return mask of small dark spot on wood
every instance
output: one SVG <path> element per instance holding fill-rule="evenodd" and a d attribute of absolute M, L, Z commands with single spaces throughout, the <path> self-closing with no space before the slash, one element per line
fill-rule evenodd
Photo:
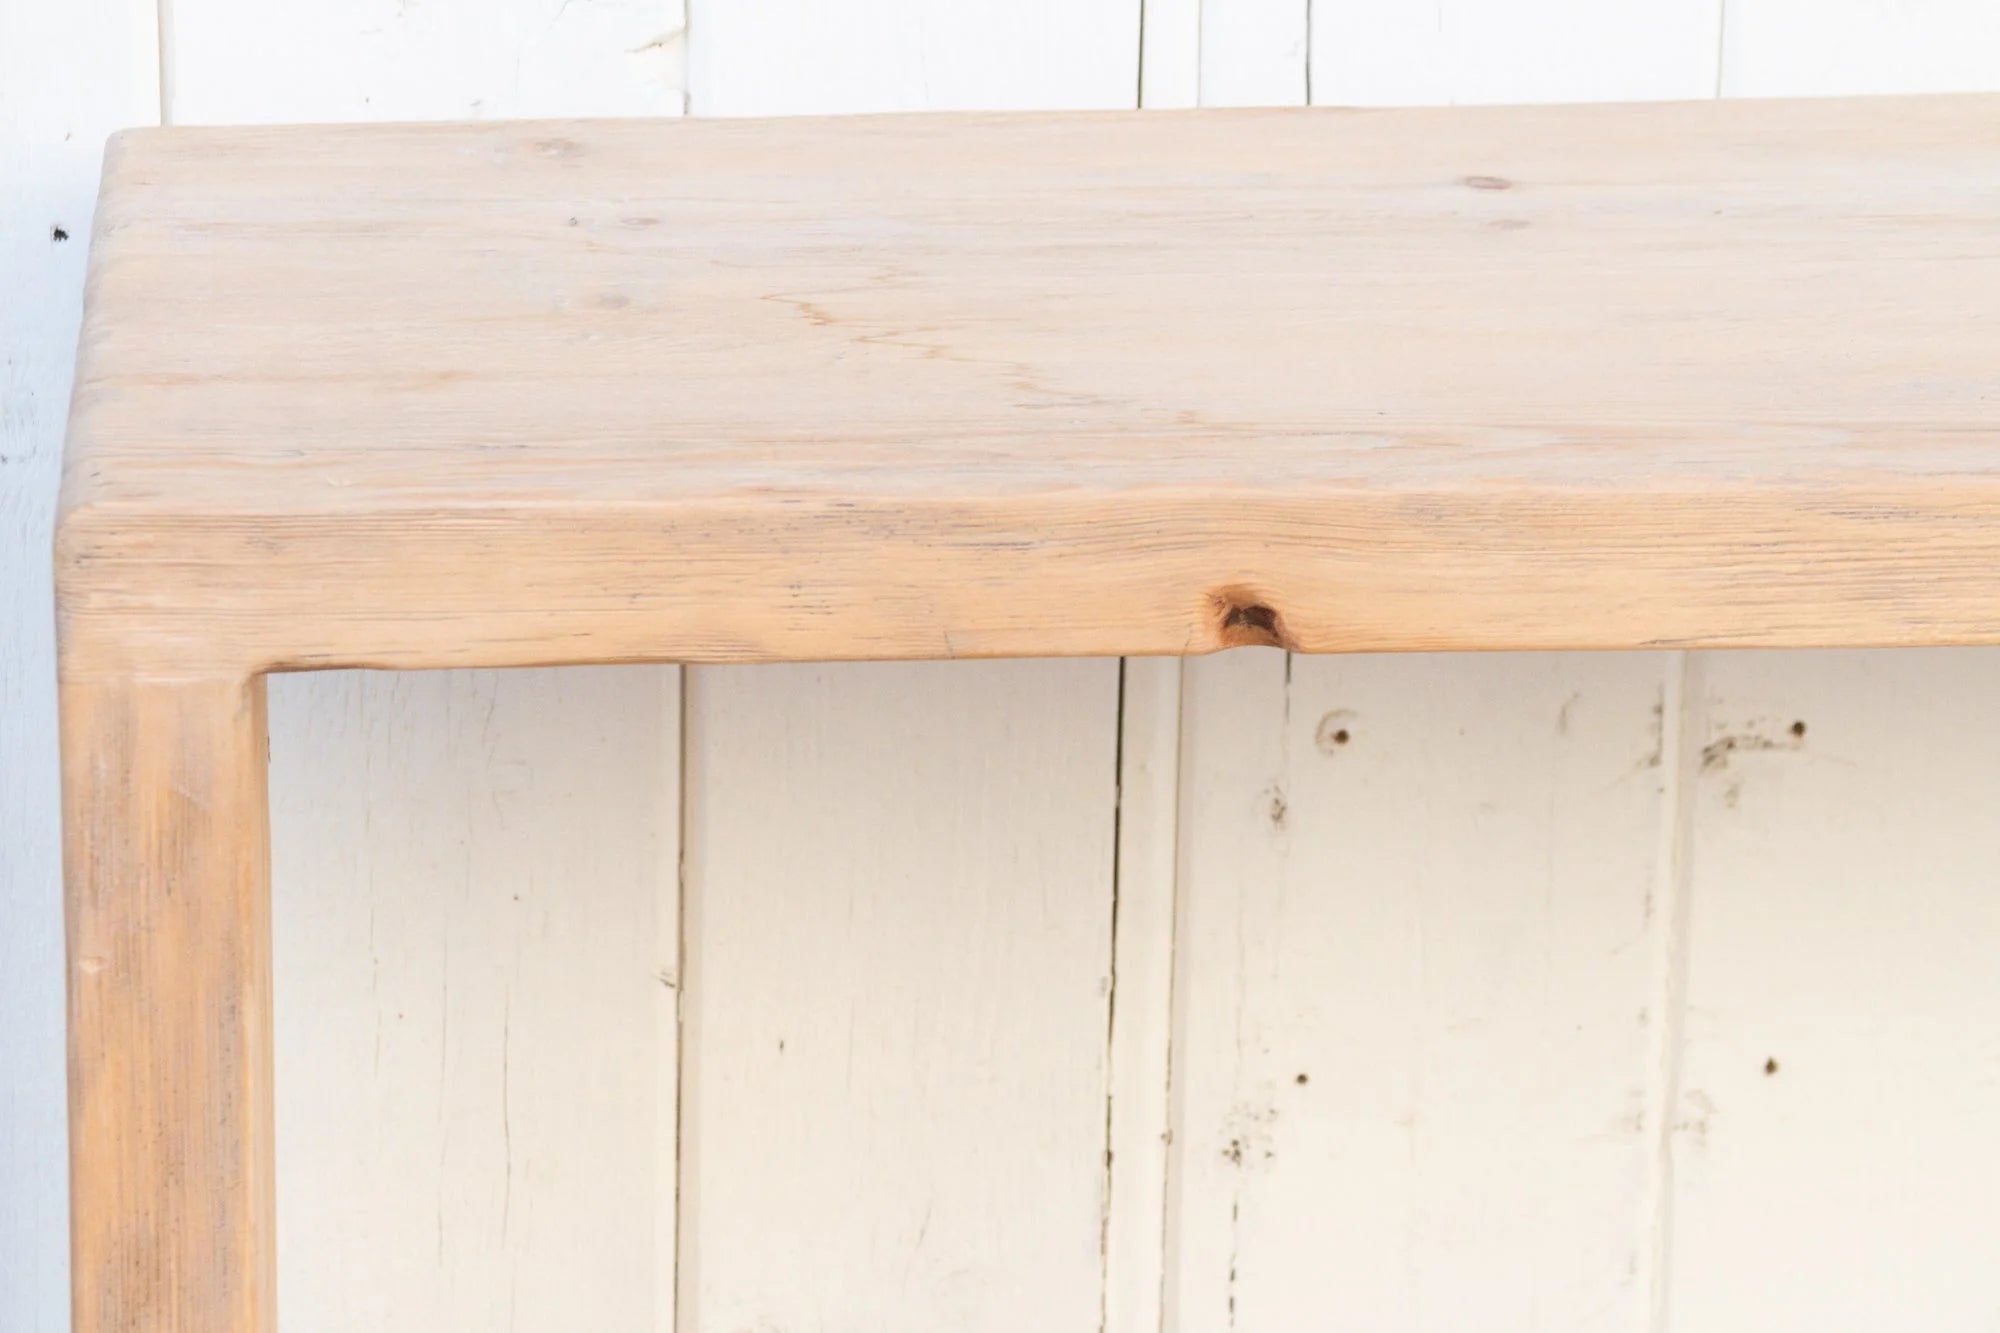
<path fill-rule="evenodd" d="M 1806 735 L 1807 729 L 1807 724 L 1802 720 L 1797 720 L 1792 723 L 1790 729 L 1790 733 L 1793 737 L 1802 739 Z"/>
<path fill-rule="evenodd" d="M 1223 646 L 1269 646 L 1289 649 L 1293 646 L 1277 610 L 1247 589 L 1231 588 L 1211 593 L 1210 602 L 1217 627 L 1217 634 Z"/>
<path fill-rule="evenodd" d="M 1295 1078 L 1295 1084 L 1302 1086 L 1309 1084 L 1309 1078 L 1308 1074 L 1304 1072 L 1299 1072 Z"/>
<path fill-rule="evenodd" d="M 1350 739 L 1350 734 L 1346 728 L 1335 729 L 1331 737 L 1334 744 L 1339 745 L 1344 745 L 1348 743 Z"/>
<path fill-rule="evenodd" d="M 1773 1056 L 1764 1061 L 1763 1070 L 1764 1075 L 1768 1077 L 1773 1076 L 1778 1072 L 1780 1067 L 1777 1061 Z"/>
<path fill-rule="evenodd" d="M 51 227 L 50 232 L 51 241 L 55 243 L 63 243 L 69 239 L 69 232 L 64 228 L 58 225 Z"/>
<path fill-rule="evenodd" d="M 1468 187 L 1476 190 L 1495 191 L 1503 191 L 1512 188 L 1513 182 L 1506 178 L 1493 175 L 1467 175 L 1462 182 Z"/>
<path fill-rule="evenodd" d="M 1288 804 L 1283 792 L 1273 789 L 1268 795 L 1267 816 L 1274 827 L 1283 828 L 1286 824 L 1288 813 Z"/>
<path fill-rule="evenodd" d="M 575 227 L 579 225 L 579 218 L 572 216 L 566 219 L 566 226 Z"/>
<path fill-rule="evenodd" d="M 1259 604 L 1244 606 L 1232 606 L 1224 619 L 1224 628 L 1245 629 L 1268 635 L 1275 632 L 1276 614 L 1270 607 Z"/>

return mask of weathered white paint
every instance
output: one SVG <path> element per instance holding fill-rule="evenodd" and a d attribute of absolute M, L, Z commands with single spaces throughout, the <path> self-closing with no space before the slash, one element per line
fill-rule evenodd
<path fill-rule="evenodd" d="M 1317 0 L 1312 15 L 1313 98 L 1317 103 L 1387 105 L 1705 98 L 1714 93 L 1721 0 L 1374 0 Z"/>
<path fill-rule="evenodd" d="M 1871 92 L 1982 91 L 2000 87 L 2000 7 L 1987 0 L 1727 0 L 1720 90 L 1727 96 L 1800 96 Z"/>
<path fill-rule="evenodd" d="M 271 686 L 273 792 L 282 793 L 274 847 L 281 1320 L 285 1330 L 648 1329 L 654 1320 L 655 1200 L 673 1181 L 658 1172 L 655 1075 L 662 1053 L 654 1015 L 673 963 L 656 952 L 655 906 L 675 829 L 657 801 L 678 758 L 675 704 L 653 668 L 276 677 Z"/>
<path fill-rule="evenodd" d="M 691 16 L 690 103 L 696 114 L 726 116 L 913 110 L 1120 107 L 1135 105 L 1138 86 L 1138 0 L 858 0 L 834 5 L 798 0 L 696 0 Z"/>
<path fill-rule="evenodd" d="M 1259 650 L 1191 664 L 1185 714 L 1182 915 L 1178 939 L 1174 1141 L 1178 1192 L 1171 1257 L 1175 1328 L 1540 1329 L 1636 1325 L 1646 1236 L 1646 1101 L 1655 827 L 1662 807 L 1659 659 L 1644 654 L 1306 658 Z"/>
<path fill-rule="evenodd" d="M 1142 42 L 1140 80 L 1140 105 L 1149 108 L 1184 108 L 1198 105 L 1200 92 L 1202 0 L 1142 0 Z"/>
<path fill-rule="evenodd" d="M 80 300 L 102 144 L 111 130 L 154 121 L 158 115 L 153 0 L 82 0 L 56 5 L 29 0 L 0 0 L 0 1328 L 10 1333 L 54 1333 L 67 1328 L 65 1083 L 53 632 L 49 548 L 61 438 L 67 410 Z"/>
<path fill-rule="evenodd" d="M 2000 1115 L 2000 967 L 2000 821 L 1993 817 L 2000 780 L 2000 653 L 1929 651 L 1707 656 L 1692 845 L 1687 1029 L 1677 1130 L 1670 1314 L 1679 1329 L 1992 1329 L 2000 1319 L 1992 1256 L 2000 1239 L 2000 1159 L 1991 1146 Z"/>
<path fill-rule="evenodd" d="M 682 101 L 686 21 L 681 0 L 285 0 L 171 0 L 163 53 L 169 116 L 174 123 L 272 123 L 674 114 Z"/>
<path fill-rule="evenodd" d="M 1199 9 L 1199 105 L 1212 106 L 1304 105 L 1310 98 L 1309 56 L 1311 0 L 1203 0 Z"/>
<path fill-rule="evenodd" d="M 1104 1192 L 1117 662 L 1074 661 L 700 669 L 689 673 L 680 1325 L 681 1329 L 992 1330 L 1095 1328 L 1099 1316 Z"/>
<path fill-rule="evenodd" d="M 688 1328 L 1157 1327 L 1237 1327 L 1978 1328 L 1994 1321 L 1996 1048 L 1978 1019 L 1996 1004 L 1993 653 L 1321 660 L 1244 655 L 1181 665 L 1135 662 L 1107 662 L 701 672 L 689 703 L 691 915 L 680 919 L 681 704 L 678 672 L 650 669 L 281 679 L 274 687 L 283 1317 L 287 1328 L 672 1328 L 677 1300 Z M 1042 0 L 699 3 L 689 25 L 678 0 L 179 0 L 151 3 L 0 4 L 0 991 L 0 1329 L 65 1328 L 59 959 L 46 531 L 99 141 L 166 108 L 183 122 L 677 112 L 689 85 L 703 114 L 1132 104 L 1502 101 L 2000 87 L 2000 19 L 1980 0 L 1317 0 Z M 1344 709 L 1348 742 L 1319 734 Z"/>

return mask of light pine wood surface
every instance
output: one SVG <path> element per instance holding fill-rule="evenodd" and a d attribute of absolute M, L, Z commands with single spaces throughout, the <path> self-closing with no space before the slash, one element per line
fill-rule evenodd
<path fill-rule="evenodd" d="M 1178 653 L 1256 642 L 1303 650 L 1971 643 L 2000 638 L 2000 488 L 1988 401 L 2000 260 L 1980 244 L 1997 199 L 1984 135 L 1999 102 L 1972 98 L 1357 112 L 1320 111 L 153 131 L 122 137 L 110 152 L 80 362 L 58 568 L 74 660 L 117 670 Z M 207 336 L 175 334 L 195 309 Z"/>
<path fill-rule="evenodd" d="M 62 703 L 69 1010 L 73 1319 L 79 1333 L 145 1328 L 170 1333 L 271 1333 L 275 1326 L 274 1174 L 266 691 L 260 679 L 156 682 L 64 681 Z"/>

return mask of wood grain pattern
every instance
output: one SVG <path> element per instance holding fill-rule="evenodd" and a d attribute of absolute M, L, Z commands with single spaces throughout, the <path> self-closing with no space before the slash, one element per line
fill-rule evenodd
<path fill-rule="evenodd" d="M 1201 652 L 1239 642 L 1327 650 L 1985 642 L 2000 639 L 2000 496 L 1989 385 L 2000 338 L 1990 98 L 1373 112 L 1297 111 L 147 132 L 112 152 L 86 324 L 61 544 L 65 633 L 94 661 L 136 669 Z M 210 335 L 181 336 L 191 309 Z"/>
<path fill-rule="evenodd" d="M 141 1329 L 163 1333 L 272 1333 L 274 1327 L 271 991 L 264 682 L 224 680 L 111 682 L 66 676 L 61 684 L 70 1045 L 73 1318 L 78 1333 Z"/>

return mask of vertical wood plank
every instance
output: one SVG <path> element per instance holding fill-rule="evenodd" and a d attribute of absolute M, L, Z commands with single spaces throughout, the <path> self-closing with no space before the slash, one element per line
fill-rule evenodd
<path fill-rule="evenodd" d="M 1985 0 L 1922 0 L 1921 4 L 1889 0 L 1727 0 L 1721 93 L 1732 96 L 1803 96 L 1872 93 L 2000 90 L 2000 9 Z"/>
<path fill-rule="evenodd" d="M 50 540 L 82 285 L 103 143 L 110 131 L 154 121 L 158 113 L 156 28 L 153 0 L 80 0 L 55 6 L 34 0 L 0 0 L 0 333 L 0 667 L 0 1324 L 13 1333 L 57 1333 L 69 1326 L 63 964 L 55 646 L 52 626 Z"/>
<path fill-rule="evenodd" d="M 723 116 L 960 109 L 1061 109 L 1130 107 L 1136 101 L 1139 53 L 1138 0 L 865 0 L 832 6 L 799 0 L 716 1 L 694 5 L 689 74 L 690 104 L 699 115 Z"/>
<path fill-rule="evenodd" d="M 1140 84 L 1140 105 L 1149 108 L 1184 108 L 1199 105 L 1200 91 L 1202 0 L 1143 0 Z"/>
<path fill-rule="evenodd" d="M 583 671 L 332 673 L 273 682 L 281 1267 L 286 1330 L 671 1328 L 674 926 L 677 915 L 677 672 L 662 667 Z M 244 0 L 174 0 L 165 60 L 171 118 L 184 122 L 408 119 L 550 115 L 674 114 L 681 109 L 683 23 L 679 0 L 317 1 L 271 6 Z"/>
<path fill-rule="evenodd" d="M 654 1245 L 659 1193 L 672 1194 L 672 1173 L 657 1178 L 660 1127 L 674 1108 L 659 1101 L 669 942 L 674 824 L 659 808 L 675 761 L 671 699 L 656 669 L 624 668 L 274 678 L 273 791 L 291 794 L 276 837 L 280 1255 L 286 1330 L 490 1328 L 647 1328 L 654 1317 L 656 1266 L 672 1267 Z"/>
<path fill-rule="evenodd" d="M 685 12 L 682 0 L 289 0 L 172 0 L 165 44 L 169 117 L 175 124 L 321 122 L 677 114 L 683 105 Z"/>
<path fill-rule="evenodd" d="M 66 658 L 61 689 L 65 899 L 68 958 L 73 1317 L 76 1333 L 275 1333 L 273 1196 L 270 867 L 265 779 L 268 749 L 263 680 L 147 682 L 97 679 Z"/>
<path fill-rule="evenodd" d="M 1658 659 L 1643 654 L 1293 658 L 1263 650 L 1190 664 L 1183 765 L 1188 785 L 1176 988 L 1184 1023 L 1175 1043 L 1176 1236 L 1173 1323 L 1179 1329 L 1342 1327 L 1428 1329 L 1632 1326 L 1640 1320 L 1650 973 L 1649 916 L 1661 787 Z"/>
<path fill-rule="evenodd" d="M 1305 105 L 1310 97 L 1311 0 L 1204 0 L 1200 7 L 1200 104 L 1206 106 L 1268 106 Z"/>
<path fill-rule="evenodd" d="M 1087 660 L 1058 663 L 964 663 L 704 669 L 690 672 L 682 1193 L 682 1329 L 966 1330 L 1096 1329 L 1100 1313 L 1117 663 Z"/>
<path fill-rule="evenodd" d="M 1710 655 L 1692 862 L 1687 1038 L 1675 1151 L 1676 1199 L 1670 1311 L 1676 1328 L 1985 1328 L 1997 1317 L 1990 1258 L 2000 1241 L 2000 1161 L 1987 1148 L 2000 1113 L 2000 1049 L 1991 1016 L 2000 1009 L 2000 822 L 1992 817 L 2000 774 L 2000 655 L 1989 650 Z"/>
<path fill-rule="evenodd" d="M 1269 815 L 1283 756 L 1291 658 L 1282 651 L 1246 648 L 1187 662 L 1184 668 L 1177 906 L 1175 937 L 1167 1213 L 1162 1333 L 1204 1333 L 1234 1325 L 1240 1210 L 1232 1177 L 1215 1160 L 1222 1151 L 1241 1157 L 1241 1136 L 1227 1133 L 1219 1145 L 1213 1137 L 1230 1119 L 1234 1092 L 1243 1075 L 1241 1052 L 1247 998 L 1242 983 L 1250 949 L 1262 947 L 1271 923 L 1256 921 L 1245 910 L 1240 886 L 1254 880 L 1270 881 L 1283 870 L 1278 847 L 1258 835 L 1246 838 L 1241 806 Z M 1317 1267 L 1295 1276 L 1301 1287 L 1318 1281 Z"/>
<path fill-rule="evenodd" d="M 684 1331 L 814 1327 L 832 1330 L 1098 1329 L 1105 1307 L 1107 1098 L 1118 663 L 1075 661 L 720 669 L 689 673 L 680 1325 Z M 786 3 L 697 5 L 690 26 L 690 108 L 714 115 L 925 109 L 1131 106 L 1137 94 L 1138 6 L 1125 0 L 939 3 L 893 0 L 833 6 Z"/>
<path fill-rule="evenodd" d="M 685 813 L 684 674 L 678 669 L 654 674 L 662 685 L 659 748 L 654 759 L 659 786 L 652 798 L 652 820 L 657 830 L 653 891 L 655 980 L 660 984 L 654 994 L 654 1048 L 648 1056 L 653 1070 L 653 1128 L 655 1149 L 649 1183 L 654 1221 L 649 1258 L 654 1277 L 651 1328 L 655 1333 L 673 1333 L 676 1328 L 680 1213 L 679 1184 L 684 945 L 681 895 L 683 834 Z"/>
<path fill-rule="evenodd" d="M 1314 0 L 1313 30 L 1314 101 L 1324 104 L 1381 105 L 1705 98 L 1714 94 L 1721 0 L 1509 0 Z"/>

